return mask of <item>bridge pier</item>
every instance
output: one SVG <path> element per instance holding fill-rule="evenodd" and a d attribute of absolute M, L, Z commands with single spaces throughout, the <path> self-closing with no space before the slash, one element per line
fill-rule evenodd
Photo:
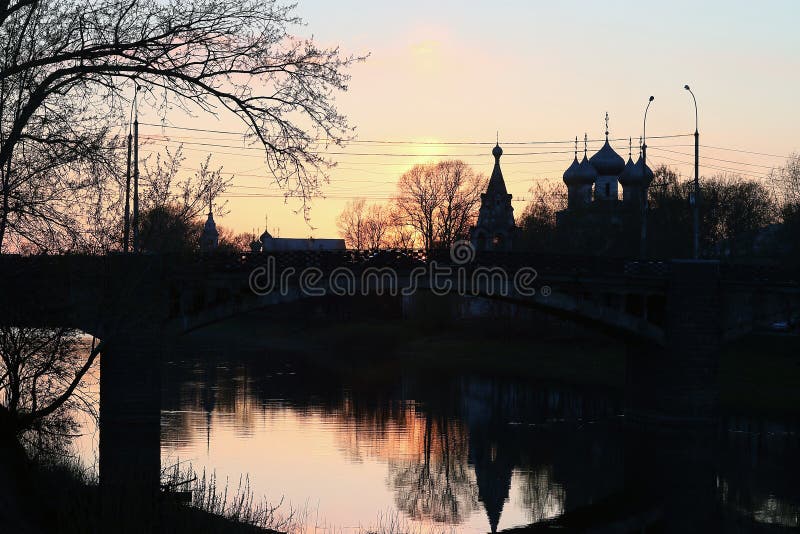
<path fill-rule="evenodd" d="M 722 300 L 718 261 L 674 261 L 671 265 L 664 316 L 665 345 L 661 347 L 632 340 L 628 346 L 626 378 L 626 416 L 636 420 L 660 423 L 711 423 L 717 415 L 719 353 L 723 339 L 722 322 Z"/>
<path fill-rule="evenodd" d="M 110 532 L 158 532 L 160 485 L 160 455 L 161 337 L 157 331 L 142 330 L 135 332 L 127 332 L 110 339 L 100 358 L 100 419 L 99 468 L 103 524 Z"/>

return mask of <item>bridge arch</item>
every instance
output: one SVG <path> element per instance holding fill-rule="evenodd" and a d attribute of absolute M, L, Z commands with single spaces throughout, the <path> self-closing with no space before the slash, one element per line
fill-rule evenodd
<path fill-rule="evenodd" d="M 503 294 L 482 290 L 471 292 L 466 296 L 506 302 L 533 309 L 598 330 L 616 337 L 660 345 L 664 345 L 665 337 L 663 329 L 644 318 L 598 302 L 564 292 L 541 290 L 532 295 L 524 295 L 514 291 Z M 215 301 L 199 309 L 183 311 L 169 322 L 168 330 L 180 334 L 189 333 L 226 320 L 263 309 L 319 298 L 320 294 L 309 294 L 296 286 L 280 291 L 272 291 L 263 295 L 252 293 Z M 373 284 L 363 285 L 358 280 L 352 292 L 356 296 L 386 295 L 386 290 Z M 430 287 L 420 287 L 417 291 L 429 293 L 433 292 Z M 393 295 L 400 296 L 396 291 Z"/>

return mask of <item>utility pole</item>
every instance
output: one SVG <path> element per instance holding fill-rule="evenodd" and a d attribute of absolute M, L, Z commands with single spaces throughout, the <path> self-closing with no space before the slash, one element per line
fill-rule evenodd
<path fill-rule="evenodd" d="M 694 164 L 694 191 L 691 199 L 691 203 L 693 212 L 693 259 L 699 259 L 699 209 L 700 199 L 699 176 L 699 130 L 698 111 L 696 97 L 688 84 L 683 87 L 692 95 L 695 109 L 695 124 L 696 126 L 694 134 L 695 145 Z"/>
<path fill-rule="evenodd" d="M 130 198 L 131 176 L 131 161 L 132 139 L 132 134 L 129 126 L 129 133 L 127 137 L 127 155 L 126 178 L 125 200 L 124 217 L 124 230 L 123 249 L 126 254 L 129 252 L 130 238 Z"/>
<path fill-rule="evenodd" d="M 645 259 L 647 255 L 647 188 L 643 186 L 642 194 L 641 219 L 640 253 L 640 259 Z M 643 124 L 642 153 L 642 172 L 644 177 L 644 171 L 647 165 L 646 152 L 647 147 L 646 142 L 646 125 L 647 113 L 651 104 L 654 99 L 654 96 L 650 96 L 644 114 Z"/>
<path fill-rule="evenodd" d="M 138 133 L 138 101 L 135 108 L 134 131 L 134 142 L 133 146 L 134 160 L 134 170 L 133 177 L 134 181 L 133 206 L 133 249 L 134 253 L 138 253 L 140 249 L 139 236 L 139 182 Z M 136 98 L 138 98 L 139 85 L 136 85 Z"/>

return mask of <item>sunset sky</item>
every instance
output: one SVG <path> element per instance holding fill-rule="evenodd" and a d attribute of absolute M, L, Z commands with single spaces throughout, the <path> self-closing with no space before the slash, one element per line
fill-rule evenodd
<path fill-rule="evenodd" d="M 228 197 L 229 214 L 217 222 L 236 231 L 263 231 L 267 213 L 270 230 L 284 237 L 337 237 L 335 219 L 347 201 L 357 196 L 381 203 L 394 193 L 396 180 L 411 165 L 453 155 L 489 174 L 493 160 L 490 153 L 497 131 L 504 149 L 503 170 L 517 216 L 522 212 L 529 189 L 538 180 L 558 179 L 572 159 L 570 140 L 587 132 L 591 140 L 603 137 L 605 112 L 609 112 L 611 138 L 641 136 L 643 112 L 650 94 L 656 97 L 648 116 L 647 137 L 694 132 L 694 106 L 683 85 L 690 84 L 699 101 L 701 144 L 717 148 L 701 148 L 701 175 L 731 171 L 762 179 L 792 151 L 799 151 L 800 35 L 796 30 L 800 6 L 795 0 L 761 2 L 531 1 L 407 1 L 390 3 L 361 0 L 301 0 L 297 11 L 308 23 L 295 31 L 328 46 L 339 44 L 345 53 L 370 54 L 369 60 L 352 68 L 349 92 L 337 96 L 338 107 L 357 128 L 357 141 L 344 149 L 324 191 L 327 198 L 313 200 L 310 227 L 299 212 L 297 199 L 286 202 L 263 168 L 262 157 L 255 151 L 186 145 L 187 169 L 194 167 L 212 150 L 214 163 L 237 175 Z M 692 137 L 650 139 L 649 164 L 672 164 L 687 177 L 691 174 Z M 143 134 L 168 134 L 175 140 L 241 145 L 241 136 L 142 126 Z M 170 115 L 172 125 L 243 133 L 244 127 L 229 117 L 193 118 Z M 616 141 L 613 146 L 627 159 L 627 141 Z M 511 144 L 531 141 L 568 141 L 551 145 Z M 454 141 L 481 143 L 464 145 L 417 144 Z M 368 143 L 363 141 L 405 141 L 409 144 Z M 590 143 L 590 155 L 600 144 Z"/>

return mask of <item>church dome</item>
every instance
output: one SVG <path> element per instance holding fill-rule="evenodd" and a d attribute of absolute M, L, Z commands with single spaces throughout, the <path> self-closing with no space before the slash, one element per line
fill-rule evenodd
<path fill-rule="evenodd" d="M 589 160 L 596 170 L 599 175 L 604 176 L 619 176 L 622 172 L 625 166 L 625 160 L 618 154 L 614 150 L 610 145 L 606 136 L 606 140 L 602 148 L 595 154 Z"/>
<path fill-rule="evenodd" d="M 584 154 L 584 157 L 577 169 L 574 178 L 576 182 L 586 184 L 592 184 L 598 176 L 598 172 L 588 158 Z"/>
<path fill-rule="evenodd" d="M 272 239 L 272 237 L 270 233 L 265 229 L 265 230 L 261 235 L 259 239 L 261 241 L 265 240 L 266 239 Z"/>
<path fill-rule="evenodd" d="M 498 158 L 502 156 L 503 152 L 502 148 L 497 144 L 492 151 L 493 157 Z"/>
<path fill-rule="evenodd" d="M 636 165 L 633 161 L 631 157 L 630 157 L 625 165 L 623 170 L 618 179 L 621 185 L 625 186 L 634 185 L 638 185 L 641 180 L 641 173 L 636 173 Z"/>
<path fill-rule="evenodd" d="M 572 163 L 564 173 L 563 176 L 563 180 L 566 185 L 569 186 L 577 183 L 577 172 L 580 166 L 579 162 L 576 155 Z"/>
<path fill-rule="evenodd" d="M 641 180 L 643 186 L 648 187 L 654 178 L 654 174 L 652 170 L 645 164 L 641 156 L 640 156 L 635 165 L 636 168 L 635 173 L 638 179 Z"/>

